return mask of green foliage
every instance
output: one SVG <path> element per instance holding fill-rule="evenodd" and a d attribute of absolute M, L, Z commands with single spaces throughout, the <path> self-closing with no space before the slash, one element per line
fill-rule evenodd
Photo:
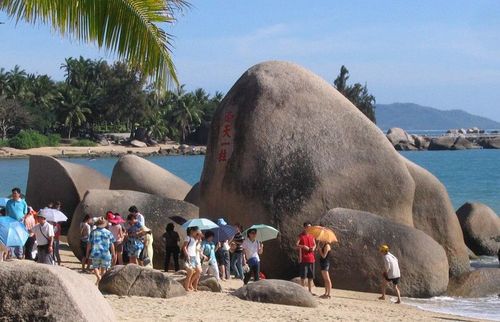
<path fill-rule="evenodd" d="M 9 145 L 9 140 L 5 139 L 0 139 L 0 147 L 8 147 Z"/>
<path fill-rule="evenodd" d="M 83 42 L 94 43 L 118 55 L 119 59 L 124 59 L 132 66 L 139 67 L 143 74 L 155 81 L 158 89 L 163 89 L 165 84 L 173 83 L 178 84 L 176 72 L 170 52 L 170 44 L 171 36 L 164 31 L 160 26 L 175 23 L 175 14 L 190 5 L 184 0 L 109 0 L 105 1 L 89 0 L 70 1 L 66 0 L 54 0 L 50 1 L 2 0 L 0 4 L 0 9 L 17 22 L 22 21 L 34 24 L 41 23 L 50 25 L 55 30 L 65 36 L 69 36 Z"/>
<path fill-rule="evenodd" d="M 19 149 L 27 149 L 36 148 L 44 146 L 48 146 L 49 142 L 48 138 L 44 135 L 32 130 L 20 131 L 16 136 L 15 136 L 9 140 L 9 145 L 14 148 Z"/>
<path fill-rule="evenodd" d="M 359 83 L 355 83 L 354 85 L 347 85 L 347 81 L 349 78 L 349 71 L 345 66 L 341 66 L 340 73 L 334 82 L 335 88 L 348 99 L 364 114 L 373 122 L 376 123 L 375 112 L 375 105 L 376 101 L 373 95 L 369 94 L 368 89 L 366 83 L 364 86 Z"/>
<path fill-rule="evenodd" d="M 54 146 L 59 146 L 61 140 L 61 136 L 58 134 L 50 134 L 48 135 L 47 136 L 47 146 L 56 147 Z"/>
<path fill-rule="evenodd" d="M 97 146 L 97 143 L 93 141 L 86 139 L 82 139 L 75 141 L 71 143 L 71 146 L 78 147 L 93 147 Z"/>

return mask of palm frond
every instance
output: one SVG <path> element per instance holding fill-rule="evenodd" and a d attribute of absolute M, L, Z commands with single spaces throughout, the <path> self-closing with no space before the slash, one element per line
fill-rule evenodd
<path fill-rule="evenodd" d="M 174 13 L 189 6 L 185 0 L 22 0 L 1 0 L 0 5 L 0 10 L 4 11 L 17 22 L 22 20 L 34 24 L 39 23 L 51 25 L 54 30 L 81 42 L 95 42 L 99 47 L 108 50 L 138 69 L 152 81 L 158 89 L 171 87 L 172 83 L 178 86 L 178 80 L 171 54 L 171 36 L 159 27 L 162 23 L 172 24 L 175 20 Z"/>

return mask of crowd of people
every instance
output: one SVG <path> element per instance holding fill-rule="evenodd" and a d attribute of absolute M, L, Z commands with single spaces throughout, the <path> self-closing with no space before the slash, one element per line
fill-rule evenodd
<path fill-rule="evenodd" d="M 188 291 L 197 291 L 200 278 L 203 274 L 212 276 L 219 280 L 228 280 L 233 275 L 235 279 L 241 279 L 246 286 L 251 279 L 258 281 L 265 277 L 260 268 L 260 257 L 263 253 L 263 243 L 256 238 L 257 229 L 247 229 L 244 233 L 240 224 L 234 224 L 235 233 L 230 240 L 215 241 L 213 231 L 207 230 L 203 232 L 196 226 L 186 228 L 186 237 L 182 243 L 173 223 L 168 223 L 162 237 L 165 244 L 165 254 L 164 271 L 168 271 L 172 259 L 174 272 L 181 270 L 180 259 L 183 261 L 186 274 L 183 287 Z M 153 268 L 153 235 L 151 230 L 145 226 L 145 219 L 136 206 L 131 206 L 125 221 L 120 214 L 109 211 L 103 217 L 93 217 L 87 213 L 80 224 L 80 247 L 82 271 L 87 273 L 91 269 L 96 276 L 98 284 L 103 275 L 111 266 L 129 263 Z M 11 258 L 35 260 L 39 263 L 54 265 L 61 265 L 59 250 L 61 227 L 59 223 L 48 221 L 43 211 L 35 212 L 22 198 L 20 188 L 12 188 L 12 195 L 2 211 L 2 215 L 8 216 L 23 224 L 30 235 L 23 246 L 8 247 L 0 242 L 0 261 Z M 330 254 L 332 250 L 330 243 L 316 240 L 307 230 L 312 224 L 306 221 L 296 243 L 299 261 L 299 274 L 302 286 L 306 287 L 313 294 L 316 258 L 318 258 L 325 291 L 321 298 L 330 298 L 332 287 L 330 275 Z M 388 245 L 382 245 L 379 249 L 384 259 L 383 279 L 381 287 L 381 300 L 385 299 L 386 288 L 389 284 L 393 285 L 398 297 L 397 303 L 401 302 L 399 286 L 400 274 L 398 259 L 390 253 Z M 46 206 L 50 209 L 61 210 L 61 202 L 55 201 Z M 218 225 L 227 225 L 222 218 L 218 220 Z"/>

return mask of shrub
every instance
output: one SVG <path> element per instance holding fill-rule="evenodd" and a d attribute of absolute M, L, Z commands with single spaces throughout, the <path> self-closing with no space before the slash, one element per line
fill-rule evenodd
<path fill-rule="evenodd" d="M 2 147 L 6 147 L 9 146 L 9 141 L 6 139 L 0 139 L 0 148 Z"/>
<path fill-rule="evenodd" d="M 55 146 L 59 146 L 61 140 L 61 136 L 58 134 L 49 134 L 47 137 L 47 145 L 52 147 Z"/>
<path fill-rule="evenodd" d="M 14 148 L 21 149 L 26 149 L 37 148 L 43 146 L 47 146 L 48 142 L 48 138 L 44 135 L 36 131 L 30 130 L 25 131 L 21 131 L 15 136 L 9 140 L 9 145 Z"/>
<path fill-rule="evenodd" d="M 86 139 L 81 139 L 76 141 L 72 143 L 71 142 L 71 146 L 84 147 L 93 147 L 97 146 L 97 143 L 93 141 Z"/>

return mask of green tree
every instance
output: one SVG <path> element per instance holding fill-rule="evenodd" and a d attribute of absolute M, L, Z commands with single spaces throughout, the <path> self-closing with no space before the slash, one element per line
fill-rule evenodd
<path fill-rule="evenodd" d="M 334 87 L 350 101 L 366 116 L 373 122 L 376 123 L 375 110 L 375 105 L 376 101 L 375 97 L 368 92 L 367 84 L 361 85 L 360 83 L 356 83 L 352 85 L 348 85 L 347 82 L 349 78 L 349 72 L 347 68 L 342 64 L 339 74 L 334 82 Z"/>
<path fill-rule="evenodd" d="M 61 120 L 61 122 L 67 129 L 68 139 L 70 139 L 74 129 L 81 127 L 87 120 L 87 115 L 91 113 L 91 111 L 88 107 L 86 99 L 78 89 L 75 89 L 68 86 L 63 86 L 59 89 L 58 96 L 58 114 Z"/>
<path fill-rule="evenodd" d="M 4 90 L 6 97 L 12 99 L 21 99 L 23 94 L 25 84 L 27 76 L 27 73 L 17 65 L 14 68 L 6 73 L 7 81 L 6 86 Z"/>
<path fill-rule="evenodd" d="M 9 134 L 13 134 L 17 132 L 21 129 L 25 127 L 29 124 L 29 115 L 22 105 L 16 100 L 12 99 L 8 99 L 4 96 L 0 96 L 0 139 L 6 139 Z"/>
<path fill-rule="evenodd" d="M 176 128 L 177 128 L 180 135 L 180 141 L 185 143 L 187 135 L 193 132 L 196 127 L 200 125 L 203 113 L 197 100 L 204 97 L 202 95 L 198 97 L 192 93 L 187 93 L 184 89 L 184 85 L 181 85 L 176 92 L 171 92 L 170 97 L 170 105 L 171 103 L 170 113 L 171 125 Z"/>
<path fill-rule="evenodd" d="M 64 36 L 69 36 L 82 42 L 92 42 L 97 44 L 99 48 L 105 48 L 111 52 L 116 53 L 120 59 L 126 60 L 130 65 L 140 69 L 142 73 L 154 81 L 158 89 L 162 88 L 172 82 L 177 85 L 178 81 L 176 72 L 170 52 L 171 42 L 172 37 L 160 28 L 160 24 L 170 24 L 175 22 L 175 14 L 190 5 L 184 0 L 80 0 L 76 1 L 60 0 L 1 0 L 0 9 L 17 21 L 23 20 L 31 24 L 42 23 L 51 25 L 53 29 L 59 32 Z"/>

